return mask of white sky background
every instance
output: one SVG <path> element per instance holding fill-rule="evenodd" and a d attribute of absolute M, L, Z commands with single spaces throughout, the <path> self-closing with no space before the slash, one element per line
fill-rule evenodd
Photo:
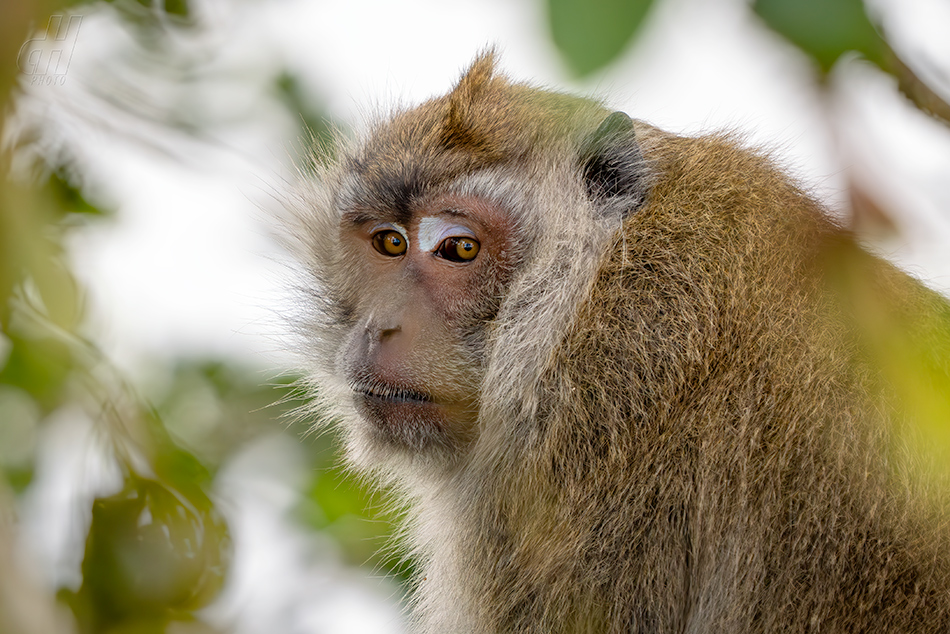
<path fill-rule="evenodd" d="M 889 79 L 856 61 L 840 65 L 834 75 L 834 102 L 821 101 L 807 61 L 757 23 L 739 0 L 660 0 L 640 38 L 615 65 L 584 84 L 570 81 L 549 40 L 541 3 L 530 0 L 351 0 L 332 2 L 311 0 L 209 1 L 198 8 L 207 14 L 208 32 L 181 38 L 181 50 L 201 61 L 195 82 L 182 83 L 169 65 L 138 57 L 127 34 L 106 12 L 85 16 L 65 85 L 35 90 L 21 111 L 45 131 L 48 151 L 65 151 L 78 159 L 88 191 L 117 210 L 116 218 L 83 230 L 71 244 L 76 270 L 88 288 L 91 332 L 113 358 L 139 380 L 149 381 L 149 368 L 176 356 L 236 358 L 263 368 L 279 368 L 293 363 L 282 347 L 285 293 L 280 253 L 271 239 L 273 195 L 287 174 L 296 121 L 273 100 L 273 80 L 282 67 L 292 70 L 334 119 L 357 127 L 363 114 L 398 103 L 411 104 L 449 89 L 478 50 L 491 43 L 500 47 L 502 69 L 515 79 L 606 98 L 608 105 L 671 131 L 693 133 L 727 128 L 741 132 L 750 144 L 772 148 L 780 161 L 831 206 L 840 208 L 849 177 L 856 179 L 900 211 L 901 238 L 878 245 L 887 255 L 938 289 L 950 292 L 950 129 L 918 112 L 897 94 Z M 274 462 L 275 449 L 266 444 L 238 457 L 218 484 L 234 496 L 238 540 L 277 544 L 277 551 L 254 551 L 241 562 L 242 574 L 230 591 L 231 610 L 243 605 L 244 631 L 322 632 L 384 632 L 394 614 L 369 610 L 360 598 L 336 598 L 325 578 L 340 566 L 308 555 L 304 537 L 276 519 L 301 474 Z M 927 74 L 941 68 L 946 83 L 950 66 L 950 4 L 937 0 L 878 0 L 894 44 Z M 202 132 L 198 139 L 129 115 L 129 106 L 163 114 L 184 104 Z M 120 99 L 120 108 L 102 101 L 102 96 Z"/>

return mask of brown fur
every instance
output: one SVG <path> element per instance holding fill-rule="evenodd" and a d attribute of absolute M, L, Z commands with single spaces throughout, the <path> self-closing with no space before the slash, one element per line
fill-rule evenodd
<path fill-rule="evenodd" d="M 620 196 L 597 198 L 584 184 L 583 143 L 609 112 L 595 103 L 513 84 L 495 74 L 490 54 L 478 59 L 453 92 L 377 125 L 317 182 L 308 181 L 296 204 L 298 248 L 312 273 L 313 313 L 304 322 L 317 398 L 345 422 L 350 456 L 358 466 L 399 489 L 412 504 L 407 531 L 421 570 L 414 613 L 417 629 L 425 633 L 840 632 L 946 632 L 950 627 L 950 532 L 947 507 L 950 409 L 950 309 L 944 300 L 881 260 L 866 254 L 767 159 L 722 136 L 684 139 L 635 123 L 638 153 L 615 154 L 635 187 Z M 361 279 L 352 279 L 352 265 L 339 256 L 340 215 L 351 209 L 385 209 L 411 217 L 414 200 L 438 192 L 481 196 L 509 211 L 514 235 L 510 271 L 485 300 L 494 315 L 461 341 L 465 354 L 445 353 L 449 372 L 455 355 L 477 365 L 480 399 L 476 431 L 447 449 L 408 452 L 367 439 L 337 365 L 344 339 L 359 323 Z"/>

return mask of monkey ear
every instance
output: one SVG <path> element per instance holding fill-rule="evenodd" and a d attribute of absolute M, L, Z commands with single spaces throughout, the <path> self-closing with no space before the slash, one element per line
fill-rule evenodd
<path fill-rule="evenodd" d="M 588 195 L 596 202 L 604 203 L 603 212 L 609 214 L 617 210 L 623 218 L 637 209 L 645 198 L 647 183 L 646 165 L 635 135 L 633 120 L 625 113 L 617 111 L 608 115 L 596 130 L 584 142 L 581 154 L 583 176 Z"/>

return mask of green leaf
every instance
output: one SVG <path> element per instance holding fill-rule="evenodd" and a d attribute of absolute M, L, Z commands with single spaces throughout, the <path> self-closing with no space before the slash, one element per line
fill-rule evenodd
<path fill-rule="evenodd" d="M 117 632 L 168 631 L 160 627 L 143 628 L 143 622 L 159 624 L 171 617 L 180 617 L 206 605 L 217 595 L 224 583 L 232 555 L 231 539 L 226 523 L 205 494 L 196 489 L 187 493 L 165 483 L 130 474 L 122 491 L 109 497 L 99 498 L 93 504 L 92 519 L 82 564 L 83 583 L 72 602 L 83 632 Z"/>
<path fill-rule="evenodd" d="M 654 0 L 548 0 L 549 19 L 553 41 L 572 71 L 582 78 L 602 68 L 612 61 L 623 51 L 643 21 Z"/>
<path fill-rule="evenodd" d="M 50 174 L 48 186 L 55 203 L 54 207 L 60 214 L 73 213 L 101 216 L 105 215 L 103 210 L 88 202 L 77 187 L 72 184 L 62 169 Z"/>
<path fill-rule="evenodd" d="M 49 412 L 62 402 L 65 384 L 74 366 L 74 361 L 67 346 L 61 342 L 50 338 L 32 338 L 11 334 L 9 339 L 12 346 L 5 365 L 0 370 L 0 383 L 20 388 L 30 395 L 45 412 Z"/>
<path fill-rule="evenodd" d="M 68 331 L 74 330 L 81 320 L 83 313 L 82 294 L 78 282 L 64 262 L 58 258 L 37 258 L 33 263 L 32 272 L 32 278 L 41 299 L 45 315 L 51 322 Z"/>
<path fill-rule="evenodd" d="M 862 0 L 754 0 L 753 9 L 766 23 L 769 27 L 783 36 L 815 60 L 826 74 L 841 55 L 849 51 L 856 51 L 883 69 L 887 70 L 886 45 L 866 15 Z"/>

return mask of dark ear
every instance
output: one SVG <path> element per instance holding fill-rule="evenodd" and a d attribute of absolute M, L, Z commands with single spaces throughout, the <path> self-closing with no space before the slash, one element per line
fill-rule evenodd
<path fill-rule="evenodd" d="M 646 165 L 636 139 L 633 121 L 625 113 L 617 111 L 607 116 L 597 129 L 585 141 L 581 155 L 584 181 L 589 197 L 600 206 L 605 214 L 618 213 L 624 218 L 637 209 L 645 198 L 647 185 Z"/>

